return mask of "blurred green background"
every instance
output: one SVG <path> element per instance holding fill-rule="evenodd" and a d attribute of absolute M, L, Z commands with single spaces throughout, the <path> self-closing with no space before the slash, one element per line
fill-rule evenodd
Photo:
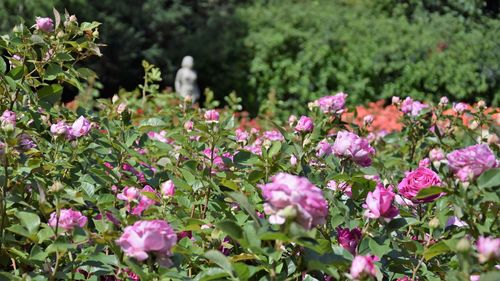
<path fill-rule="evenodd" d="M 407 96 L 428 100 L 438 100 L 443 94 L 454 100 L 474 101 L 481 98 L 496 106 L 500 101 L 500 4 L 498 0 L 332 0 L 317 1 L 269 0 L 205 0 L 195 1 L 161 0 L 0 0 L 0 31 L 6 33 L 23 18 L 30 26 L 37 16 L 51 16 L 53 6 L 60 10 L 66 9 L 80 20 L 103 22 L 100 32 L 101 41 L 108 46 L 102 49 L 104 56 L 87 63 L 98 73 L 102 84 L 101 96 L 110 96 L 121 87 L 131 90 L 140 83 L 143 75 L 141 60 L 145 59 L 163 69 L 163 86 L 172 86 L 175 73 L 184 55 L 192 55 L 195 59 L 195 68 L 198 73 L 200 88 L 211 88 L 219 100 L 234 90 L 243 98 L 244 109 L 254 113 L 269 100 L 277 100 L 281 108 L 305 109 L 307 102 L 326 94 L 342 91 L 349 93 L 351 103 L 360 104 L 394 95 Z"/>

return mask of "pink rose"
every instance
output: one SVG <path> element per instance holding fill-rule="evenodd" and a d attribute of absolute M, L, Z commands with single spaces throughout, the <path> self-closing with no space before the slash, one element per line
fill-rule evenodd
<path fill-rule="evenodd" d="M 431 162 L 429 158 L 424 158 L 420 160 L 419 163 L 419 167 L 423 167 L 427 168 L 430 167 Z"/>
<path fill-rule="evenodd" d="M 295 127 L 295 131 L 301 133 L 305 133 L 312 132 L 314 128 L 314 124 L 312 119 L 306 116 L 301 116 L 296 126 Z"/>
<path fill-rule="evenodd" d="M 449 100 L 446 96 L 442 96 L 444 97 L 441 97 L 439 104 L 441 106 L 446 106 L 449 102 Z"/>
<path fill-rule="evenodd" d="M 429 153 L 429 158 L 432 162 L 441 161 L 445 159 L 445 156 L 443 150 L 439 148 L 433 148 Z"/>
<path fill-rule="evenodd" d="M 486 144 L 479 144 L 453 151 L 447 155 L 448 164 L 451 170 L 460 181 L 466 182 L 477 177 L 487 170 L 493 168 L 497 167 L 497 162 L 495 156 Z"/>
<path fill-rule="evenodd" d="M 264 206 L 264 210 L 267 215 L 271 215 L 269 219 L 270 223 L 275 224 L 283 224 L 288 218 L 296 221 L 306 229 L 310 229 L 317 225 L 325 223 L 325 219 L 328 213 L 328 204 L 324 198 L 320 189 L 314 185 L 306 178 L 283 173 L 279 173 L 271 178 L 272 182 L 260 186 L 264 198 L 266 202 Z"/>
<path fill-rule="evenodd" d="M 36 17 L 36 23 L 35 25 L 36 29 L 45 32 L 52 32 L 54 27 L 54 24 L 52 19 L 47 17 Z"/>
<path fill-rule="evenodd" d="M 401 110 L 404 114 L 412 116 L 418 116 L 422 110 L 428 107 L 429 106 L 425 104 L 418 101 L 415 101 L 409 97 L 408 97 L 402 102 L 401 106 Z"/>
<path fill-rule="evenodd" d="M 194 125 L 193 121 L 189 120 L 190 121 L 186 121 L 184 124 L 184 129 L 189 132 L 193 130 L 194 126 Z"/>
<path fill-rule="evenodd" d="M 330 180 L 327 184 L 327 188 L 330 189 L 334 191 L 339 191 L 343 193 L 349 197 L 352 197 L 352 186 L 350 185 L 346 182 L 337 182 L 334 180 Z"/>
<path fill-rule="evenodd" d="M 290 164 L 291 166 L 295 166 L 297 164 L 297 160 L 296 156 L 292 154 L 290 157 Z"/>
<path fill-rule="evenodd" d="M 363 122 L 365 126 L 369 126 L 373 123 L 374 119 L 374 116 L 372 115 L 367 115 L 363 118 Z"/>
<path fill-rule="evenodd" d="M 323 140 L 319 142 L 316 149 L 316 156 L 319 157 L 327 156 L 331 154 L 332 154 L 332 146 L 327 140 Z"/>
<path fill-rule="evenodd" d="M 376 269 L 374 263 L 375 262 L 379 260 L 378 257 L 374 256 L 356 256 L 352 262 L 350 269 L 350 273 L 353 279 L 356 280 L 363 280 L 364 278 L 371 277 L 375 277 L 376 273 Z"/>
<path fill-rule="evenodd" d="M 375 151 L 366 139 L 362 138 L 355 134 L 347 131 L 338 132 L 337 137 L 332 147 L 334 154 L 339 157 L 344 157 L 349 158 L 355 162 L 362 167 L 366 167 L 371 165 L 371 156 L 375 155 Z"/>
<path fill-rule="evenodd" d="M 69 126 L 64 122 L 66 121 L 60 121 L 56 123 L 51 125 L 50 129 L 51 133 L 55 136 L 66 135 L 69 129 Z"/>
<path fill-rule="evenodd" d="M 466 110 L 467 110 L 469 106 L 468 105 L 468 104 L 461 102 L 457 103 L 456 102 L 453 106 L 453 109 L 456 113 L 461 114 Z"/>
<path fill-rule="evenodd" d="M 323 113 L 338 114 L 342 113 L 345 109 L 345 102 L 348 95 L 342 92 L 340 92 L 333 96 L 326 96 L 319 99 L 316 102 L 319 107 Z"/>
<path fill-rule="evenodd" d="M 117 194 L 117 199 L 129 202 L 133 201 L 138 199 L 140 195 L 140 191 L 137 188 L 133 187 L 125 187 L 121 193 Z"/>
<path fill-rule="evenodd" d="M 172 180 L 167 180 L 167 181 L 161 184 L 161 191 L 164 197 L 170 197 L 174 196 L 175 192 L 175 186 Z"/>
<path fill-rule="evenodd" d="M 60 209 L 59 219 L 56 212 L 51 213 L 48 223 L 51 227 L 55 228 L 57 225 L 61 229 L 67 231 L 71 230 L 76 226 L 80 227 L 84 227 L 87 222 L 87 217 L 83 216 L 81 212 L 70 209 Z"/>
<path fill-rule="evenodd" d="M 353 228 L 353 229 L 337 227 L 336 229 L 337 231 L 337 239 L 339 243 L 341 246 L 352 254 L 355 255 L 357 246 L 360 241 L 362 237 L 361 229 L 357 228 Z"/>
<path fill-rule="evenodd" d="M 151 221 L 137 221 L 132 226 L 128 226 L 125 228 L 123 233 L 116 242 L 122 249 L 126 255 L 140 261 L 146 260 L 149 256 L 151 254 L 155 255 L 159 263 L 164 266 L 169 266 L 171 263 L 169 257 L 172 255 L 171 250 L 177 241 L 177 235 L 166 221 L 160 220 L 153 220 Z"/>
<path fill-rule="evenodd" d="M 398 184 L 399 193 L 406 198 L 418 203 L 429 202 L 441 196 L 441 194 L 433 195 L 426 198 L 419 200 L 414 197 L 423 189 L 428 188 L 432 186 L 440 186 L 442 182 L 438 175 L 430 169 L 424 167 L 420 167 L 415 170 L 407 173 L 404 179 Z"/>
<path fill-rule="evenodd" d="M 244 130 L 238 128 L 235 132 L 235 136 L 236 142 L 243 143 L 244 143 L 248 140 L 249 136 L 249 134 Z"/>
<path fill-rule="evenodd" d="M 133 208 L 131 213 L 138 216 L 143 215 L 141 214 L 151 206 L 156 204 L 156 200 L 149 198 L 152 196 L 146 196 L 145 192 L 150 193 L 152 193 L 155 198 L 157 194 L 155 191 L 151 186 L 147 185 L 141 190 L 141 194 L 139 198 L 139 202 L 137 206 Z"/>
<path fill-rule="evenodd" d="M 279 131 L 275 130 L 271 130 L 269 131 L 265 131 L 263 135 L 263 138 L 268 140 L 271 141 L 284 141 L 284 137 L 283 136 Z"/>
<path fill-rule="evenodd" d="M 496 238 L 484 237 L 482 236 L 478 238 L 476 245 L 479 255 L 479 261 L 482 263 L 486 262 L 490 260 L 495 260 L 499 258 L 500 258 L 500 238 Z"/>
<path fill-rule="evenodd" d="M 81 116 L 72 124 L 72 125 L 69 131 L 69 134 L 73 137 L 77 138 L 88 134 L 91 128 L 91 123 L 85 117 Z"/>
<path fill-rule="evenodd" d="M 204 115 L 204 117 L 207 123 L 214 123 L 219 121 L 219 113 L 215 110 L 207 110 Z"/>
<path fill-rule="evenodd" d="M 393 204 L 394 199 L 396 195 L 391 191 L 392 186 L 386 189 L 381 185 L 377 185 L 374 191 L 368 193 L 365 203 L 363 207 L 367 209 L 364 214 L 366 217 L 376 219 L 380 218 L 391 219 L 397 215 L 398 215 L 399 211 Z"/>

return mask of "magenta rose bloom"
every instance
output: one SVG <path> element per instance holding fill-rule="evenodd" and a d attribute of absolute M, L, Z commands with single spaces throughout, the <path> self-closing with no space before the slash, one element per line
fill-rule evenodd
<path fill-rule="evenodd" d="M 479 255 L 479 261 L 482 263 L 486 262 L 490 260 L 495 260 L 499 258 L 500 258 L 500 238 L 497 238 L 483 237 L 482 236 L 478 238 L 476 245 Z"/>
<path fill-rule="evenodd" d="M 441 196 L 441 194 L 433 195 L 423 199 L 416 199 L 415 196 L 423 189 L 428 188 L 432 186 L 440 186 L 442 182 L 438 175 L 430 169 L 425 167 L 420 167 L 415 170 L 410 172 L 407 172 L 405 178 L 398 184 L 399 193 L 406 198 L 418 203 L 428 202 L 432 201 L 437 198 Z"/>
<path fill-rule="evenodd" d="M 301 116 L 297 123 L 297 124 L 295 127 L 295 131 L 301 133 L 305 133 L 312 132 L 314 128 L 314 124 L 312 119 L 306 116 Z"/>
<path fill-rule="evenodd" d="M 488 146 L 487 144 L 480 144 L 453 151 L 447 155 L 448 164 L 450 169 L 461 182 L 466 182 L 477 177 L 487 170 L 498 166 L 495 156 Z"/>
<path fill-rule="evenodd" d="M 91 124 L 89 120 L 82 116 L 80 116 L 72 125 L 69 131 L 70 136 L 76 138 L 87 135 L 90 131 L 91 127 Z"/>
<path fill-rule="evenodd" d="M 385 220 L 391 219 L 397 215 L 398 215 L 399 211 L 393 204 L 394 199 L 395 195 L 390 188 L 385 188 L 381 185 L 377 185 L 374 191 L 368 193 L 365 203 L 363 206 L 366 210 L 364 214 L 366 217 L 375 219 L 382 218 L 387 219 Z"/>
<path fill-rule="evenodd" d="M 349 228 L 345 228 L 337 227 L 337 239 L 339 243 L 341 246 L 352 254 L 355 255 L 357 246 L 362 237 L 361 229 L 357 228 L 353 228 L 351 231 Z"/>
<path fill-rule="evenodd" d="M 36 23 L 35 25 L 36 29 L 45 32 L 52 32 L 54 27 L 54 24 L 52 19 L 47 17 L 36 17 Z"/>
<path fill-rule="evenodd" d="M 338 114 L 342 113 L 344 111 L 345 107 L 345 102 L 348 95 L 342 92 L 340 92 L 335 95 L 331 96 L 326 96 L 319 99 L 316 102 L 319 107 L 323 113 Z"/>
<path fill-rule="evenodd" d="M 418 116 L 422 110 L 428 107 L 428 105 L 420 102 L 419 101 L 415 101 L 409 97 L 408 97 L 402 102 L 401 106 L 401 110 L 404 114 L 412 116 Z"/>
<path fill-rule="evenodd" d="M 371 156 L 375 155 L 375 150 L 369 143 L 366 139 L 362 138 L 355 134 L 347 131 L 341 131 L 337 133 L 337 137 L 332 147 L 333 152 L 336 156 L 349 158 L 355 162 L 362 167 L 366 167 L 371 165 Z"/>
<path fill-rule="evenodd" d="M 57 227 L 66 231 L 72 230 L 76 226 L 80 227 L 84 227 L 87 222 L 87 217 L 83 216 L 81 212 L 70 209 L 61 209 L 60 211 L 59 220 L 57 217 L 57 212 L 51 213 L 48 223 L 48 225 L 54 228 Z"/>
<path fill-rule="evenodd" d="M 214 123 L 219 121 L 219 113 L 215 110 L 207 110 L 204 115 L 205 121 L 208 123 Z"/>
<path fill-rule="evenodd" d="M 377 276 L 376 275 L 376 269 L 374 263 L 375 262 L 379 260 L 378 257 L 374 256 L 356 256 L 352 262 L 350 269 L 350 273 L 354 281 L 355 280 L 364 280 L 364 278 L 373 277 Z"/>
<path fill-rule="evenodd" d="M 293 219 L 305 228 L 310 229 L 317 225 L 325 223 L 325 219 L 328 213 L 328 205 L 322 194 L 321 190 L 310 182 L 307 178 L 292 175 L 284 173 L 279 173 L 271 178 L 272 182 L 260 186 L 265 201 L 264 208 L 265 213 L 270 216 L 269 221 L 273 224 L 283 224 L 287 218 Z"/>
<path fill-rule="evenodd" d="M 177 235 L 166 221 L 160 220 L 154 220 L 150 221 L 137 221 L 131 226 L 127 226 L 121 236 L 116 242 L 123 250 L 126 256 L 134 258 L 139 261 L 146 260 L 150 254 L 154 255 L 159 263 L 164 266 L 168 266 L 172 263 L 169 258 L 172 255 L 171 250 L 177 241 Z"/>

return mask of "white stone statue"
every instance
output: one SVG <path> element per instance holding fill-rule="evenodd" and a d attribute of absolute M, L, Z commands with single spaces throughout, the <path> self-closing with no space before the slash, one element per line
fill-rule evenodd
<path fill-rule="evenodd" d="M 182 61 L 182 66 L 177 72 L 175 80 L 175 92 L 183 98 L 190 97 L 193 103 L 197 101 L 200 96 L 200 92 L 196 82 L 197 78 L 197 74 L 193 69 L 194 62 L 193 57 L 189 56 L 185 56 Z"/>

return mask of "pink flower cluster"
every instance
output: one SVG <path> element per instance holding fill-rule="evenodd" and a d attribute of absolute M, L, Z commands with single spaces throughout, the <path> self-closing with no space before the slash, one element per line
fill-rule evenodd
<path fill-rule="evenodd" d="M 456 150 L 447 155 L 448 164 L 451 170 L 460 181 L 467 182 L 477 177 L 487 170 L 498 166 L 498 162 L 487 144 L 479 144 Z"/>
<path fill-rule="evenodd" d="M 317 225 L 323 224 L 328 213 L 328 205 L 322 194 L 321 190 L 310 182 L 307 178 L 292 175 L 284 173 L 279 173 L 271 178 L 272 182 L 260 186 L 264 198 L 266 202 L 264 206 L 265 213 L 270 216 L 269 221 L 273 224 L 283 224 L 287 218 L 291 218 L 308 230 Z"/>
<path fill-rule="evenodd" d="M 82 116 L 81 116 L 70 126 L 64 121 L 60 121 L 56 123 L 51 125 L 50 130 L 53 136 L 65 136 L 67 139 L 72 140 L 84 136 L 88 135 L 92 127 L 92 125 L 89 120 Z"/>
<path fill-rule="evenodd" d="M 418 116 L 421 112 L 424 109 L 429 107 L 429 105 L 422 103 L 419 101 L 414 101 L 412 98 L 408 97 L 401 103 L 401 111 L 405 114 L 411 116 Z"/>
<path fill-rule="evenodd" d="M 371 156 L 375 155 L 375 150 L 369 143 L 366 139 L 362 138 L 355 134 L 351 132 L 345 131 L 341 131 L 337 133 L 337 137 L 332 147 L 333 152 L 336 156 L 348 158 L 363 167 L 371 166 Z"/>
<path fill-rule="evenodd" d="M 70 209 L 61 209 L 58 217 L 56 212 L 51 213 L 48 223 L 51 227 L 55 228 L 57 227 L 66 231 L 70 231 L 76 227 L 84 227 L 87 222 L 87 217 L 83 216 L 81 212 Z"/>
<path fill-rule="evenodd" d="M 127 226 L 121 236 L 116 242 L 122 249 L 126 255 L 140 261 L 146 260 L 150 254 L 154 254 L 156 257 L 158 262 L 163 266 L 170 266 L 171 262 L 169 258 L 172 255 L 171 250 L 177 241 L 177 235 L 166 221 L 160 220 L 153 220 L 149 221 L 137 221 L 131 226 Z"/>
<path fill-rule="evenodd" d="M 410 172 L 407 172 L 405 178 L 398 184 L 399 193 L 406 198 L 410 199 L 414 202 L 428 202 L 432 201 L 441 196 L 441 194 L 431 196 L 419 200 L 415 198 L 418 193 L 423 189 L 428 188 L 432 186 L 440 186 L 442 182 L 438 175 L 430 169 L 425 167 L 420 167 L 415 170 Z"/>
<path fill-rule="evenodd" d="M 320 109 L 323 113 L 334 114 L 341 114 L 345 109 L 345 105 L 346 99 L 348 95 L 342 92 L 340 92 L 335 95 L 331 96 L 325 96 L 318 99 L 315 103 Z"/>

